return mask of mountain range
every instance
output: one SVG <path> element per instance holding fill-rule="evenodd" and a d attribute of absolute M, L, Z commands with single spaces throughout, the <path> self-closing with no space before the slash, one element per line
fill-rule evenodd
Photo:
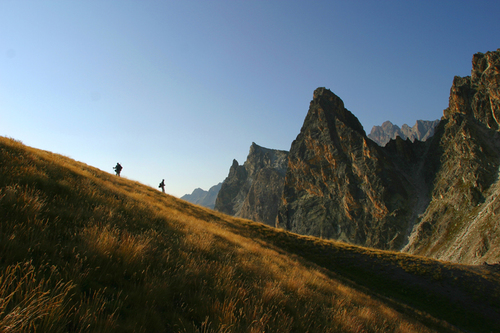
<path fill-rule="evenodd" d="M 220 189 L 223 183 L 218 184 L 213 186 L 207 191 L 200 188 L 196 188 L 191 194 L 187 194 L 181 197 L 181 199 L 195 204 L 214 209 L 216 199 Z"/>
<path fill-rule="evenodd" d="M 422 141 L 424 141 L 433 136 L 434 130 L 440 120 L 431 121 L 417 120 L 415 125 L 412 128 L 405 124 L 400 128 L 389 121 L 384 122 L 381 126 L 373 126 L 371 132 L 368 137 L 383 147 L 390 139 L 394 139 L 398 136 L 404 139 L 409 138 L 412 142 L 416 139 Z M 215 209 L 215 205 L 222 183 L 213 186 L 207 191 L 197 187 L 191 194 L 187 194 L 181 197 L 183 200 L 209 208 Z M 237 216 L 252 219 L 274 226 L 276 215 L 273 213 L 270 217 L 264 219 L 252 214 L 248 213 L 248 206 L 260 207 L 265 210 L 271 206 L 270 202 L 264 198 L 256 205 L 247 203 L 247 208 Z M 289 152 L 265 148 L 252 143 L 249 154 L 244 164 L 248 166 L 259 159 L 252 156 L 260 151 L 265 151 L 269 155 L 287 153 Z M 231 170 L 239 165 L 238 162 L 233 161 L 234 167 L 230 168 L 229 174 L 225 181 L 226 183 L 230 182 L 234 182 L 233 177 L 237 176 L 237 173 Z M 263 189 L 270 189 L 269 180 L 265 178 L 257 179 L 256 187 L 262 185 Z M 282 176 L 287 165 L 287 161 L 277 166 L 275 171 Z M 253 165 L 252 168 L 260 171 L 261 165 Z M 223 194 L 222 197 L 230 198 L 231 194 Z M 280 182 L 284 182 L 284 177 L 279 177 Z M 252 148 L 252 147 L 259 147 L 258 151 Z M 244 196 L 246 197 L 247 193 L 246 190 Z M 260 184 L 261 179 L 264 183 Z M 271 169 L 275 168 L 271 165 Z"/>
<path fill-rule="evenodd" d="M 373 126 L 371 132 L 366 136 L 382 146 L 384 146 L 392 139 L 394 139 L 399 136 L 404 140 L 409 139 L 413 142 L 416 140 L 425 141 L 434 135 L 435 128 L 439 123 L 439 119 L 433 121 L 417 120 L 413 128 L 406 124 L 403 124 L 401 128 L 398 126 L 393 124 L 389 121 L 384 122 L 381 126 Z"/>
<path fill-rule="evenodd" d="M 419 121 L 411 128 L 405 124 L 401 129 L 388 121 L 367 135 L 359 121 L 344 105 L 343 101 L 327 88 L 316 88 L 301 130 L 291 146 L 286 163 L 280 166 L 278 174 L 285 172 L 284 177 L 277 177 L 272 186 L 274 198 L 279 195 L 275 226 L 301 234 L 339 240 L 368 247 L 400 251 L 462 263 L 474 264 L 500 261 L 499 241 L 500 229 L 496 216 L 500 211 L 498 174 L 500 163 L 500 50 L 473 55 L 471 76 L 455 77 L 450 92 L 449 107 L 443 111 L 443 118 L 435 121 Z M 235 160 L 228 176 L 222 185 L 215 208 L 228 214 L 264 221 L 252 214 L 242 215 L 241 208 L 245 201 L 247 211 L 275 211 L 275 200 L 245 200 L 251 186 L 265 188 L 267 180 L 260 184 L 253 176 L 248 177 L 247 169 L 257 170 L 248 159 L 242 167 Z M 264 222 L 273 226 L 272 215 Z M 278 182 L 283 182 L 281 195 L 275 193 L 282 185 Z"/>

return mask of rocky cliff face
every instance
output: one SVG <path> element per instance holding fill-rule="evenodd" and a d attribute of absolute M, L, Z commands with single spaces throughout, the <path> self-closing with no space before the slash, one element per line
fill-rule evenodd
<path fill-rule="evenodd" d="M 434 135 L 434 131 L 440 120 L 429 121 L 421 120 L 417 120 L 414 126 L 412 127 L 404 123 L 401 128 L 398 126 L 393 124 L 389 121 L 384 122 L 381 126 L 374 126 L 368 136 L 371 139 L 381 146 L 385 146 L 391 139 L 394 139 L 399 136 L 404 140 L 409 139 L 412 143 L 416 140 L 425 141 Z"/>
<path fill-rule="evenodd" d="M 384 150 L 367 137 L 357 118 L 345 108 L 341 99 L 325 88 L 318 88 L 315 92 L 307 115 L 300 133 L 291 147 L 282 200 L 278 215 L 277 226 L 299 233 L 338 239 L 353 243 L 388 249 L 398 249 L 404 244 L 411 221 L 415 216 L 412 208 L 416 205 L 414 190 L 410 182 L 402 173 L 399 167 Z M 395 150 L 393 155 L 397 156 L 399 152 Z"/>
<path fill-rule="evenodd" d="M 500 214 L 500 183 L 499 178 L 500 154 L 500 49 L 495 52 L 474 54 L 471 77 L 455 77 L 450 95 L 450 102 L 432 138 L 424 142 L 397 137 L 382 148 L 368 139 L 359 122 L 344 106 L 341 99 L 322 87 L 316 90 L 301 131 L 291 148 L 282 199 L 277 219 L 278 226 L 295 232 L 343 240 L 353 243 L 387 249 L 403 250 L 412 253 L 465 263 L 495 262 L 500 260 L 500 224 L 497 214 Z"/>
<path fill-rule="evenodd" d="M 215 209 L 224 213 L 235 216 L 250 219 L 268 224 L 274 226 L 283 187 L 285 174 L 288 161 L 288 152 L 284 151 L 264 148 L 252 143 L 247 159 L 244 164 L 240 166 L 234 159 L 228 176 L 224 181 L 218 195 L 215 205 Z"/>
<path fill-rule="evenodd" d="M 453 261 L 469 263 L 495 262 L 500 260 L 500 223 L 497 214 L 500 214 L 500 203 L 498 199 L 500 188 L 498 173 L 500 164 L 500 76 L 500 49 L 495 52 L 479 53 L 473 56 L 471 77 L 455 77 L 450 94 L 449 106 L 444 112 L 443 119 L 434 136 L 432 146 L 436 166 L 430 202 L 425 212 L 417 222 L 405 251 Z"/>
<path fill-rule="evenodd" d="M 207 191 L 200 188 L 195 189 L 191 194 L 187 194 L 181 197 L 181 199 L 185 200 L 192 203 L 213 209 L 214 209 L 216 199 L 219 191 L 223 183 L 218 184 L 213 186 Z"/>

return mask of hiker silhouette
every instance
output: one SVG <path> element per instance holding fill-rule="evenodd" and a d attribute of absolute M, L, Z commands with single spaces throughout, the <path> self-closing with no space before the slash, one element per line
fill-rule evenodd
<path fill-rule="evenodd" d="M 112 168 L 115 170 L 117 176 L 120 176 L 121 171 L 123 168 L 120 163 L 117 163 L 115 167 Z"/>
<path fill-rule="evenodd" d="M 161 188 L 163 193 L 165 193 L 165 187 L 164 178 L 160 184 L 159 183 L 159 188 Z"/>

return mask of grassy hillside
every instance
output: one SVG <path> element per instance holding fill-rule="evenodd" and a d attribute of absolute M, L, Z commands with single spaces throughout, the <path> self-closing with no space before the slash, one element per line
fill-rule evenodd
<path fill-rule="evenodd" d="M 32 331 L 43 332 L 427 332 L 496 331 L 500 324 L 500 276 L 495 267 L 456 265 L 398 253 L 374 250 L 289 233 L 246 220 L 233 218 L 180 200 L 133 181 L 117 177 L 60 155 L 27 147 L 14 140 L 0 137 L 0 332 Z"/>

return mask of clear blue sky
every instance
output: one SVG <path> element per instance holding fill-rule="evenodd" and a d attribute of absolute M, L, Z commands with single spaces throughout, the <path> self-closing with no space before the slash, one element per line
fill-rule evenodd
<path fill-rule="evenodd" d="M 472 54 L 500 49 L 500 1 L 374 1 L 138 1 L 0 0 L 0 135 L 15 138 L 28 145 L 62 154 L 109 172 L 118 161 L 124 166 L 122 176 L 156 187 L 163 177 L 169 193 L 180 197 L 198 187 L 206 189 L 225 179 L 234 158 L 244 163 L 252 141 L 264 147 L 287 150 L 301 129 L 315 87 L 327 87 L 343 99 L 345 106 L 359 118 L 366 132 L 388 120 L 400 126 L 405 123 L 412 126 L 417 119 L 430 120 L 439 119 L 447 105 L 453 77 L 470 75 Z"/>

